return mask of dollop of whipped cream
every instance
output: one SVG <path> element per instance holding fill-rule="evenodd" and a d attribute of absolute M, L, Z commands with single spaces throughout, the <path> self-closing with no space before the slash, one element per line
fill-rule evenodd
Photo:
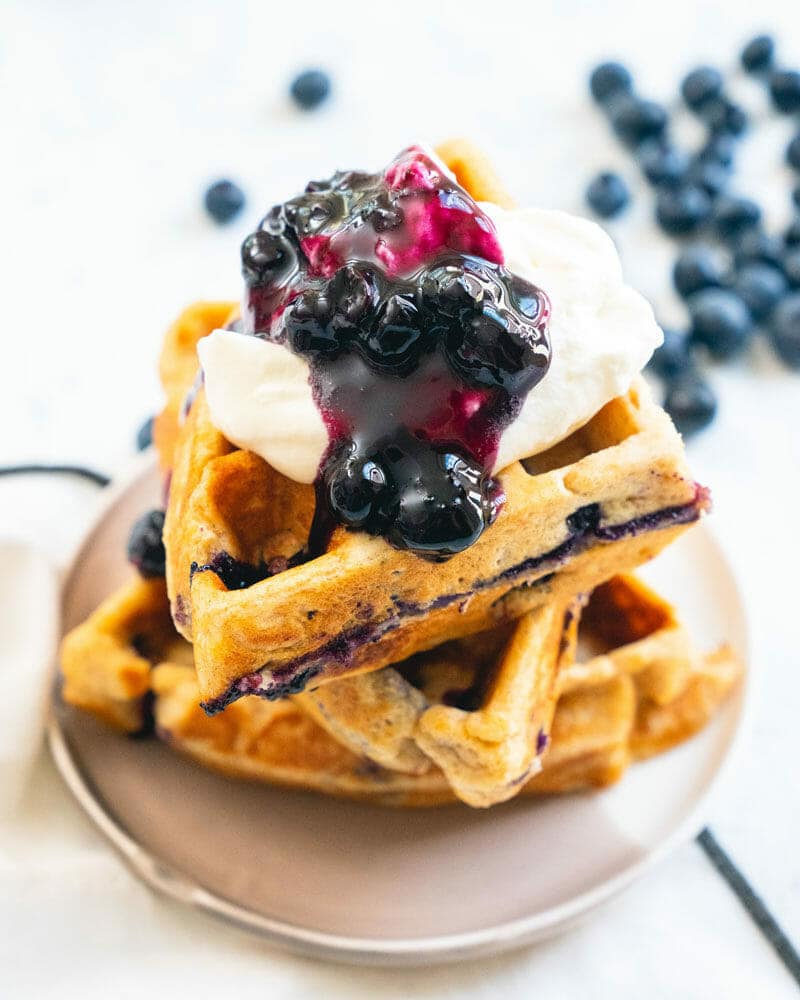
<path fill-rule="evenodd" d="M 494 222 L 507 269 L 546 291 L 552 307 L 549 328 L 553 359 L 545 377 L 526 398 L 517 417 L 502 432 L 493 472 L 498 472 L 518 460 L 540 453 L 568 436 L 614 398 L 625 393 L 663 338 L 648 301 L 624 282 L 620 260 L 611 239 L 598 225 L 560 211 L 529 208 L 503 209 L 487 202 L 479 205 Z M 235 445 L 258 454 L 283 475 L 302 483 L 313 483 L 328 445 L 328 432 L 313 397 L 308 362 L 281 344 L 228 330 L 216 330 L 197 345 L 213 424 Z"/>

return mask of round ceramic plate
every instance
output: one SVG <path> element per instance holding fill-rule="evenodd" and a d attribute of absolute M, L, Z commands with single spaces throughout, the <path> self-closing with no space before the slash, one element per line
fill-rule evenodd
<path fill-rule="evenodd" d="M 62 704 L 56 692 L 49 744 L 59 769 L 84 809 L 139 876 L 162 892 L 300 951 L 345 961 L 420 964 L 500 951 L 554 934 L 628 884 L 652 862 L 699 830 L 707 797 L 730 755 L 741 721 L 746 689 L 742 689 L 698 737 L 659 758 L 632 767 L 619 785 L 598 793 L 513 801 L 484 812 L 459 806 L 417 810 L 396 810 L 227 780 L 176 756 L 159 742 L 127 739 Z M 742 606 L 729 567 L 707 528 L 701 527 L 689 533 L 642 573 L 676 604 L 698 641 L 709 648 L 725 636 L 745 655 L 746 637 Z M 129 528 L 136 515 L 159 503 L 160 485 L 152 460 L 112 493 L 80 548 L 65 583 L 63 629 L 71 629 L 130 574 L 124 551 Z"/>

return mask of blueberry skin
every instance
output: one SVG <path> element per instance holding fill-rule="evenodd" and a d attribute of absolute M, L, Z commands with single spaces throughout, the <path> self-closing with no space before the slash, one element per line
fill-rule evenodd
<path fill-rule="evenodd" d="M 743 232 L 734 243 L 734 254 L 737 265 L 755 261 L 765 262 L 781 268 L 784 249 L 783 242 L 779 237 L 770 236 L 759 228 L 753 227 Z"/>
<path fill-rule="evenodd" d="M 708 195 L 700 186 L 688 185 L 675 189 L 664 188 L 659 191 L 656 202 L 656 219 L 662 230 L 671 235 L 687 235 L 697 230 L 708 218 L 711 212 L 712 204 Z"/>
<path fill-rule="evenodd" d="M 144 578 L 164 576 L 166 556 L 162 537 L 165 517 L 164 510 L 151 510 L 140 517 L 134 524 L 129 537 L 127 551 L 128 559 Z"/>
<path fill-rule="evenodd" d="M 238 185 L 228 179 L 222 179 L 209 186 L 204 195 L 204 205 L 209 215 L 219 224 L 225 224 L 233 220 L 243 209 L 246 199 L 243 191 Z"/>
<path fill-rule="evenodd" d="M 680 183 L 686 175 L 689 167 L 689 159 L 686 153 L 677 147 L 670 145 L 663 145 L 657 140 L 652 140 L 641 147 L 638 154 L 639 165 L 648 181 L 655 186 L 674 186 Z"/>
<path fill-rule="evenodd" d="M 628 147 L 635 148 L 647 139 L 660 137 L 664 132 L 667 124 L 667 114 L 664 108 L 655 102 L 626 95 L 615 102 L 611 110 L 611 122 L 616 135 Z"/>
<path fill-rule="evenodd" d="M 717 411 L 717 399 L 712 389 L 704 379 L 694 372 L 689 372 L 671 381 L 668 386 L 664 402 L 664 407 L 683 436 L 690 436 L 707 427 L 713 420 Z"/>
<path fill-rule="evenodd" d="M 771 319 L 769 333 L 772 344 L 779 357 L 790 367 L 800 370 L 800 292 L 796 292 L 783 299 L 775 309 Z"/>
<path fill-rule="evenodd" d="M 733 136 L 723 132 L 710 134 L 697 154 L 696 159 L 705 162 L 714 162 L 726 168 L 732 168 L 736 149 L 736 143 Z"/>
<path fill-rule="evenodd" d="M 755 262 L 746 265 L 738 271 L 733 282 L 733 289 L 740 297 L 757 323 L 766 319 L 786 292 L 788 287 L 787 279 L 781 271 L 766 263 Z"/>
<path fill-rule="evenodd" d="M 663 379 L 672 379 L 690 369 L 692 362 L 687 334 L 668 328 L 663 329 L 664 341 L 660 347 L 656 349 L 648 364 L 648 368 Z"/>
<path fill-rule="evenodd" d="M 792 221 L 785 231 L 783 238 L 785 246 L 790 247 L 800 246 L 800 216 Z"/>
<path fill-rule="evenodd" d="M 793 190 L 792 195 L 792 199 L 794 204 L 796 208 L 800 209 L 800 185 L 797 185 Z"/>
<path fill-rule="evenodd" d="M 295 78 L 290 87 L 290 94 L 295 103 L 304 110 L 311 110 L 316 108 L 326 100 L 331 90 L 331 81 L 327 73 L 317 69 L 310 69 L 301 73 Z"/>
<path fill-rule="evenodd" d="M 716 68 L 708 66 L 701 66 L 690 72 L 681 83 L 681 94 L 687 106 L 694 110 L 698 110 L 709 101 L 719 97 L 722 93 L 723 83 L 722 75 Z"/>
<path fill-rule="evenodd" d="M 715 198 L 726 189 L 730 181 L 730 169 L 719 161 L 695 159 L 690 166 L 686 176 L 688 182 L 703 189 L 711 198 Z"/>
<path fill-rule="evenodd" d="M 800 132 L 798 132 L 791 141 L 788 146 L 786 152 L 786 159 L 788 164 L 797 171 L 800 171 Z"/>
<path fill-rule="evenodd" d="M 703 289 L 721 286 L 725 275 L 724 263 L 720 255 L 711 247 L 701 244 L 697 244 L 688 247 L 680 253 L 673 267 L 673 283 L 676 290 L 684 299 Z"/>
<path fill-rule="evenodd" d="M 792 113 L 800 111 L 800 72 L 789 70 L 779 70 L 772 73 L 769 80 L 770 95 L 775 108 L 782 113 Z"/>
<path fill-rule="evenodd" d="M 630 192 L 624 180 L 617 174 L 610 172 L 605 172 L 596 176 L 590 183 L 586 192 L 586 201 L 594 212 L 602 218 L 612 218 L 620 214 L 628 205 L 630 201 Z"/>
<path fill-rule="evenodd" d="M 775 45 L 774 40 L 770 35 L 762 34 L 751 39 L 744 47 L 740 55 L 741 64 L 744 70 L 749 73 L 759 73 L 771 68 L 774 60 Z"/>
<path fill-rule="evenodd" d="M 592 97 L 601 105 L 607 103 L 609 99 L 622 93 L 630 93 L 633 85 L 632 76 L 626 67 L 617 62 L 607 62 L 596 67 L 590 75 L 589 86 Z"/>
<path fill-rule="evenodd" d="M 714 207 L 713 219 L 714 225 L 719 235 L 726 239 L 735 237 L 746 229 L 757 225 L 761 218 L 761 209 L 755 202 L 747 198 L 728 196 L 724 196 L 717 201 Z"/>
<path fill-rule="evenodd" d="M 706 103 L 700 112 L 710 132 L 715 135 L 719 134 L 723 135 L 740 136 L 746 131 L 749 124 L 747 113 L 738 105 L 724 98 L 718 98 Z"/>
<path fill-rule="evenodd" d="M 794 289 L 800 289 L 800 249 L 796 249 L 784 256 L 783 263 L 783 270 L 788 282 L 789 286 Z"/>
<path fill-rule="evenodd" d="M 138 451 L 144 451 L 153 443 L 153 438 L 154 416 L 146 419 L 139 428 L 136 435 L 136 446 Z"/>
<path fill-rule="evenodd" d="M 725 360 L 741 353 L 747 345 L 753 327 L 752 318 L 743 300 L 734 291 L 718 288 L 711 288 L 697 292 L 688 301 L 691 323 L 690 337 L 692 342 L 703 345 L 716 360 Z"/>

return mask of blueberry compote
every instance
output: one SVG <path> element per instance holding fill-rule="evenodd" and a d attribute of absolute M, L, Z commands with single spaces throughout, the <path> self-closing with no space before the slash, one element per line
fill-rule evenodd
<path fill-rule="evenodd" d="M 474 543 L 499 510 L 503 494 L 490 475 L 503 429 L 515 419 L 528 392 L 543 378 L 550 364 L 549 301 L 542 291 L 506 269 L 493 223 L 468 194 L 420 147 L 409 147 L 382 173 L 337 172 L 330 180 L 309 183 L 304 194 L 272 209 L 241 247 L 246 286 L 242 332 L 278 341 L 308 360 L 313 393 L 328 430 L 329 444 L 317 477 L 317 513 L 309 546 L 313 553 L 322 549 L 335 523 L 383 535 L 392 545 L 434 560 L 446 559 Z"/>

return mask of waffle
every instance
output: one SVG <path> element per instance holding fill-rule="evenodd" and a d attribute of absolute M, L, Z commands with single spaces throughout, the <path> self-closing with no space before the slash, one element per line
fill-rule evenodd
<path fill-rule="evenodd" d="M 195 308 L 171 330 L 161 362 L 169 401 L 159 437 L 162 454 L 170 453 L 171 484 L 165 530 L 168 587 L 176 626 L 195 646 L 196 667 L 204 706 L 211 715 L 247 693 L 277 699 L 341 677 L 377 669 L 452 639 L 497 626 L 553 601 L 563 601 L 653 557 L 705 511 L 709 498 L 688 473 L 679 436 L 642 382 L 601 409 L 589 422 L 549 450 L 506 468 L 499 478 L 507 499 L 498 520 L 473 546 L 432 570 L 429 564 L 366 533 L 336 530 L 325 554 L 297 566 L 292 563 L 305 546 L 315 505 L 314 488 L 287 480 L 252 453 L 234 448 L 212 425 L 202 385 L 194 394 L 185 423 L 176 424 L 176 384 L 185 391 L 188 345 L 208 330 L 215 311 L 208 306 Z M 443 156 L 473 195 L 509 203 L 488 167 L 463 143 L 442 147 Z"/>

